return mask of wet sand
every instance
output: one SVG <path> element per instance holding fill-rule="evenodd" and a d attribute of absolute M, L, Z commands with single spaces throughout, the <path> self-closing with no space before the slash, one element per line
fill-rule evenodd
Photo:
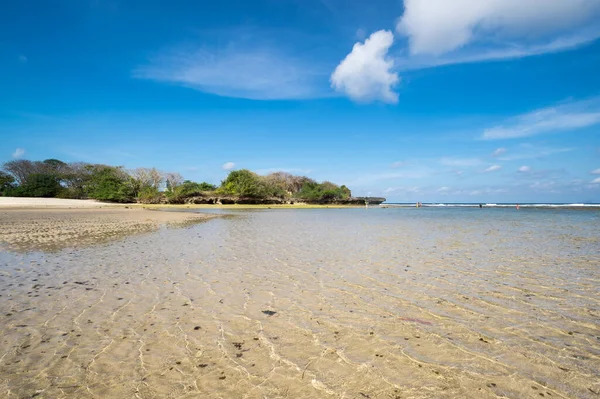
<path fill-rule="evenodd" d="M 600 270 L 599 217 L 566 214 L 500 213 L 485 218 L 476 213 L 437 213 L 409 210 L 355 210 L 240 211 L 236 218 L 220 218 L 176 229 L 165 228 L 112 241 L 53 252 L 1 252 L 0 262 L 0 396 L 10 398 L 415 398 L 597 398 L 600 392 Z"/>
<path fill-rule="evenodd" d="M 141 233 L 156 230 L 162 225 L 169 225 L 173 226 L 201 221 L 216 217 L 208 214 L 175 212 L 165 212 L 154 210 L 120 208 L 98 208 L 94 209 L 78 208 L 74 209 L 54 208 L 49 209 L 29 208 L 20 208 L 0 209 L 0 248 L 5 247 L 11 250 L 56 250 L 68 247 L 74 248 L 100 242 L 118 239 L 128 235 Z"/>

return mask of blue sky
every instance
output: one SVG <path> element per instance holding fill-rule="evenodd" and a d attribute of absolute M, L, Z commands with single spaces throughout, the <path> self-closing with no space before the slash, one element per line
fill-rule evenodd
<path fill-rule="evenodd" d="M 16 158 L 82 161 L 122 165 L 127 168 L 152 167 L 180 173 L 187 179 L 219 183 L 231 168 L 246 168 L 262 173 L 279 170 L 348 185 L 356 195 L 383 195 L 391 202 L 600 202 L 600 0 L 545 0 L 543 9 L 538 0 L 372 0 L 293 0 L 219 1 L 24 0 L 0 4 L 0 163 Z"/>

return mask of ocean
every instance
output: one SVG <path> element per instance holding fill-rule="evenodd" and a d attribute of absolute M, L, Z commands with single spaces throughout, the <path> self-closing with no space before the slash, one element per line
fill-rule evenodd
<path fill-rule="evenodd" d="M 234 215 L 180 228 L 168 228 L 91 245 L 46 252 L 37 250 L 34 243 L 24 252 L 0 252 L 0 397 L 207 398 L 598 398 L 600 387 L 600 208 L 589 206 L 515 207 L 511 206 L 426 206 L 417 209 L 413 205 L 386 208 L 213 210 Z"/>
<path fill-rule="evenodd" d="M 516 208 L 516 206 L 527 208 L 557 208 L 562 209 L 571 208 L 575 209 L 588 208 L 600 208 L 600 204 L 596 203 L 421 203 L 421 207 L 447 207 L 452 208 L 469 207 L 473 207 L 477 208 L 481 207 L 490 208 Z M 385 203 L 380 205 L 383 207 L 416 207 L 416 203 Z"/>

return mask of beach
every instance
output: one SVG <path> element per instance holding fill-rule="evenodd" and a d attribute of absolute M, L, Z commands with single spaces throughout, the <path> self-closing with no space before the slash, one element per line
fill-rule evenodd
<path fill-rule="evenodd" d="M 600 393 L 600 227 L 598 211 L 487 209 L 212 209 L 211 213 L 234 216 L 187 223 L 203 216 L 194 209 L 180 212 L 103 208 L 97 209 L 1 210 L 0 295 L 0 395 L 9 398 L 33 397 L 48 398 L 417 398 L 597 398 Z M 62 229 L 79 232 L 58 244 L 46 245 L 48 237 L 65 235 Z M 82 234 L 88 227 L 96 233 Z M 182 223 L 170 229 L 169 222 Z"/>
<path fill-rule="evenodd" d="M 126 205 L 116 206 L 94 202 L 71 200 L 13 201 L 11 205 L 3 205 L 0 200 L 0 223 L 2 227 L 1 237 L 3 243 L 8 249 L 25 250 L 30 249 L 55 250 L 67 247 L 87 245 L 117 239 L 124 236 L 157 230 L 161 225 L 174 226 L 206 220 L 216 216 L 198 213 L 164 212 L 153 210 L 148 210 L 138 207 L 132 208 Z M 40 202 L 45 202 L 44 208 L 40 206 Z"/>

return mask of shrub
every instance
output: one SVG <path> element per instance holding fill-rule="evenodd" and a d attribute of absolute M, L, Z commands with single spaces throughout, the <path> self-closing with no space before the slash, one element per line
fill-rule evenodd
<path fill-rule="evenodd" d="M 258 198 L 268 196 L 267 191 L 265 186 L 258 175 L 246 169 L 241 169 L 243 170 L 232 171 L 222 183 L 219 192 L 230 195 L 236 195 L 242 197 Z"/>
<path fill-rule="evenodd" d="M 101 165 L 95 165 L 90 176 L 89 185 L 86 190 L 89 197 L 102 201 L 123 202 L 131 202 L 134 196 L 132 187 L 129 176 L 123 172 L 121 168 Z"/>
<path fill-rule="evenodd" d="M 14 189 L 14 186 L 15 180 L 13 176 L 9 174 L 2 171 L 0 171 L 0 196 L 2 196 L 7 195 L 10 190 Z"/>
<path fill-rule="evenodd" d="M 317 182 L 311 180 L 305 182 L 299 192 L 295 194 L 295 197 L 299 199 L 311 202 L 330 202 L 338 200 L 344 200 L 350 198 L 351 194 L 350 190 L 345 186 L 340 187 L 330 182 L 317 183 Z"/>
<path fill-rule="evenodd" d="M 13 190 L 13 195 L 28 197 L 56 197 L 63 189 L 58 179 L 55 175 L 38 173 L 30 174 L 25 183 Z"/>
<path fill-rule="evenodd" d="M 138 195 L 138 199 L 140 202 L 147 203 L 156 203 L 160 202 L 161 196 L 160 192 L 156 188 L 151 186 L 147 186 L 147 187 L 142 188 Z"/>

